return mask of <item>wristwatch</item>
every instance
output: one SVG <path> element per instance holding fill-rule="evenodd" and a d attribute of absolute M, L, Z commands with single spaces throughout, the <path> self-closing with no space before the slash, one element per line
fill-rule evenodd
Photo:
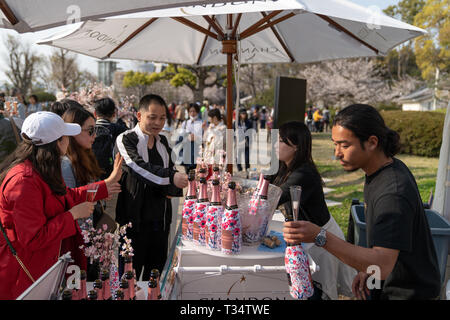
<path fill-rule="evenodd" d="M 327 239 L 326 238 L 326 230 L 323 228 L 321 228 L 320 232 L 318 234 L 315 238 L 314 242 L 316 246 L 321 247 L 323 247 L 326 243 Z"/>

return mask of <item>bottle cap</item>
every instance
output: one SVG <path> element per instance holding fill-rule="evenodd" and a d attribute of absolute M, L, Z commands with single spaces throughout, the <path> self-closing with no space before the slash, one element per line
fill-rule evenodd
<path fill-rule="evenodd" d="M 119 285 L 120 288 L 124 289 L 128 289 L 129 286 L 127 281 L 126 279 L 122 279 L 122 280 Z"/>
<path fill-rule="evenodd" d="M 217 179 L 216 179 L 212 181 L 212 185 L 215 186 L 219 185 L 220 183 L 221 182 Z"/>
<path fill-rule="evenodd" d="M 93 286 L 95 288 L 101 289 L 102 288 L 102 284 L 101 280 L 98 279 L 94 281 Z"/>
<path fill-rule="evenodd" d="M 204 168 L 201 168 L 199 171 L 199 173 L 205 173 L 208 171 Z"/>
<path fill-rule="evenodd" d="M 219 171 L 220 170 L 219 167 L 215 166 L 214 168 L 213 166 L 213 171 Z"/>
<path fill-rule="evenodd" d="M 231 181 L 230 183 L 229 181 L 228 188 L 233 190 L 234 189 L 236 188 L 236 183 L 233 181 Z"/>
<path fill-rule="evenodd" d="M 101 280 L 104 281 L 108 279 L 109 279 L 110 273 L 109 275 L 109 271 L 105 270 L 103 270 L 101 274 Z"/>
<path fill-rule="evenodd" d="M 120 289 L 119 289 L 116 291 L 115 298 L 116 296 L 116 300 L 121 299 L 125 298 L 124 297 L 124 294 L 122 290 Z"/>
<path fill-rule="evenodd" d="M 148 283 L 148 287 L 151 288 L 155 288 L 157 287 L 157 283 L 156 279 L 152 278 L 151 277 Z"/>
<path fill-rule="evenodd" d="M 91 300 L 96 300 L 98 296 L 97 297 L 97 292 L 94 290 L 90 290 L 88 293 L 88 299 Z"/>
<path fill-rule="evenodd" d="M 127 271 L 125 275 L 126 279 L 128 280 L 133 279 L 133 275 L 134 276 L 132 271 Z"/>
<path fill-rule="evenodd" d="M 64 290 L 62 297 L 62 300 L 71 300 L 72 298 L 72 291 L 70 290 Z"/>
<path fill-rule="evenodd" d="M 152 269 L 150 273 L 150 277 L 155 278 L 155 279 L 159 277 L 160 275 L 159 270 L 157 269 Z"/>
<path fill-rule="evenodd" d="M 206 179 L 207 178 L 201 177 L 199 181 L 200 181 L 201 185 L 202 184 L 206 183 Z"/>
<path fill-rule="evenodd" d="M 80 273 L 80 278 L 81 280 L 85 280 L 87 276 L 86 272 L 85 270 L 81 270 Z"/>

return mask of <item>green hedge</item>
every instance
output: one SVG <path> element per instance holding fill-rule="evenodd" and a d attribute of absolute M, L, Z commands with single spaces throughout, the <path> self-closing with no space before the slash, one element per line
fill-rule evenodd
<path fill-rule="evenodd" d="M 401 153 L 429 157 L 438 157 L 442 142 L 443 129 L 445 118 L 445 114 L 433 112 L 399 111 L 380 111 L 388 127 L 398 132 L 400 136 L 401 146 Z"/>

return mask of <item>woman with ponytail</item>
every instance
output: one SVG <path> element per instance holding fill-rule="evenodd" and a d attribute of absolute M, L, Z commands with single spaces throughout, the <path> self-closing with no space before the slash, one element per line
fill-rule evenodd
<path fill-rule="evenodd" d="M 367 247 L 360 247 L 349 243 L 322 229 L 317 225 L 307 221 L 285 222 L 284 237 L 288 243 L 314 242 L 344 262 L 359 271 L 352 284 L 352 290 L 355 296 L 360 299 L 438 299 L 440 292 L 440 274 L 434 245 L 418 188 L 414 177 L 406 165 L 400 160 L 394 157 L 400 149 L 398 134 L 387 127 L 382 117 L 376 109 L 368 105 L 351 105 L 340 112 L 335 118 L 332 129 L 332 137 L 335 147 L 335 155 L 345 171 L 351 172 L 361 169 L 365 172 L 364 198 Z"/>

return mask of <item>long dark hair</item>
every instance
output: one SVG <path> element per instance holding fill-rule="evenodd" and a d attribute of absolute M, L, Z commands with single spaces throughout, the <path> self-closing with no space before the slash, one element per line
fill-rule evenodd
<path fill-rule="evenodd" d="M 373 106 L 362 104 L 355 104 L 347 107 L 338 113 L 334 120 L 333 125 L 334 126 L 338 125 L 353 132 L 353 133 L 360 141 L 362 147 L 364 150 L 364 142 L 368 140 L 370 136 L 376 136 L 378 139 L 378 148 L 384 152 L 387 157 L 392 157 L 400 151 L 400 137 L 398 133 L 388 128 L 379 112 Z"/>
<path fill-rule="evenodd" d="M 57 145 L 57 140 L 41 146 L 37 146 L 32 143 L 31 140 L 24 136 L 22 141 L 18 146 L 13 153 L 8 156 L 0 165 L 0 183 L 1 185 L 10 169 L 17 165 L 22 163 L 27 160 L 31 161 L 33 168 L 39 173 L 42 178 L 49 186 L 52 191 L 57 195 L 66 195 L 66 186 L 63 179 L 61 169 L 61 156 L 60 151 Z"/>
<path fill-rule="evenodd" d="M 84 185 L 98 179 L 103 172 L 99 165 L 94 153 L 93 153 L 92 149 L 84 149 L 79 145 L 72 135 L 69 139 L 69 144 L 67 152 L 67 155 L 71 161 L 74 171 L 76 180 L 79 185 Z M 63 115 L 63 120 L 68 123 L 76 123 L 82 126 L 89 117 L 96 119 L 89 111 L 83 108 L 75 107 L 70 107 Z"/>
<path fill-rule="evenodd" d="M 302 166 L 307 165 L 319 176 L 322 184 L 323 184 L 320 174 L 312 158 L 312 139 L 310 131 L 305 124 L 299 121 L 294 121 L 288 122 L 280 126 L 279 131 L 280 139 L 285 143 L 291 146 L 296 146 L 297 150 L 294 155 L 294 159 L 287 166 L 284 162 L 280 161 L 280 165 L 278 173 L 274 181 L 274 184 L 279 186 L 285 182 L 291 172 Z"/>

